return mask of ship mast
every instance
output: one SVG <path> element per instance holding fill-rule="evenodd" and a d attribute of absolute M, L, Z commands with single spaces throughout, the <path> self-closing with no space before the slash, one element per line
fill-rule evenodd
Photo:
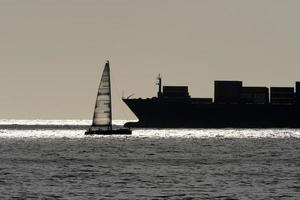
<path fill-rule="evenodd" d="M 162 95 L 161 87 L 162 79 L 161 75 L 159 74 L 157 78 L 158 82 L 157 84 L 158 86 L 158 93 L 157 97 L 160 98 Z"/>

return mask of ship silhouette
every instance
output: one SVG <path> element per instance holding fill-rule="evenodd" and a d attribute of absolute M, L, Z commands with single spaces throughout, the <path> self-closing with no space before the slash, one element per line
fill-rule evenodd
<path fill-rule="evenodd" d="M 245 87 L 241 81 L 232 81 L 216 80 L 214 83 L 214 99 L 210 98 L 191 98 L 189 94 L 187 86 L 162 86 L 162 79 L 160 75 L 158 78 L 158 92 L 156 97 L 143 99 L 139 98 L 124 98 L 122 99 L 139 120 L 138 122 L 129 122 L 124 125 L 127 127 L 159 128 L 300 128 L 300 82 L 296 82 L 296 90 L 292 87 Z"/>

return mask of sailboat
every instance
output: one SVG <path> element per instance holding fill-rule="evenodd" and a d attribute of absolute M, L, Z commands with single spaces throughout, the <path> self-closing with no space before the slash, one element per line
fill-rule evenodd
<path fill-rule="evenodd" d="M 132 133 L 131 129 L 125 128 L 113 129 L 112 124 L 112 108 L 111 89 L 110 72 L 110 68 L 109 61 L 107 61 L 104 68 L 98 90 L 95 106 L 92 125 L 85 133 L 85 135 L 131 135 Z"/>

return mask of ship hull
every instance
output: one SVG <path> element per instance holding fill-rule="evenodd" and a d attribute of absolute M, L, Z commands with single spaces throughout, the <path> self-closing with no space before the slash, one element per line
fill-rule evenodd
<path fill-rule="evenodd" d="M 291 105 L 254 104 L 209 104 L 193 103 L 193 101 L 175 101 L 161 100 L 157 98 L 150 99 L 123 99 L 123 100 L 140 121 L 136 122 L 129 122 L 125 124 L 126 127 L 147 128 L 300 128 L 300 106 L 295 104 Z"/>

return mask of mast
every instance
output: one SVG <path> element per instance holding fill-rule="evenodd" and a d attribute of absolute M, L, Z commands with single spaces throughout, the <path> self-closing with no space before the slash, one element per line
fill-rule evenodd
<path fill-rule="evenodd" d="M 111 82 L 110 73 L 110 69 L 109 60 L 107 60 L 108 72 L 108 76 L 109 80 L 108 81 L 110 86 L 109 89 L 110 103 L 109 101 L 110 106 L 109 104 L 110 108 L 110 120 L 109 120 L 110 122 L 109 127 L 111 131 L 112 129 L 112 102 L 111 87 Z"/>
<path fill-rule="evenodd" d="M 160 74 L 159 74 L 157 78 L 158 82 L 157 84 L 158 86 L 158 93 L 157 97 L 160 98 L 162 95 L 161 88 L 162 78 Z"/>

